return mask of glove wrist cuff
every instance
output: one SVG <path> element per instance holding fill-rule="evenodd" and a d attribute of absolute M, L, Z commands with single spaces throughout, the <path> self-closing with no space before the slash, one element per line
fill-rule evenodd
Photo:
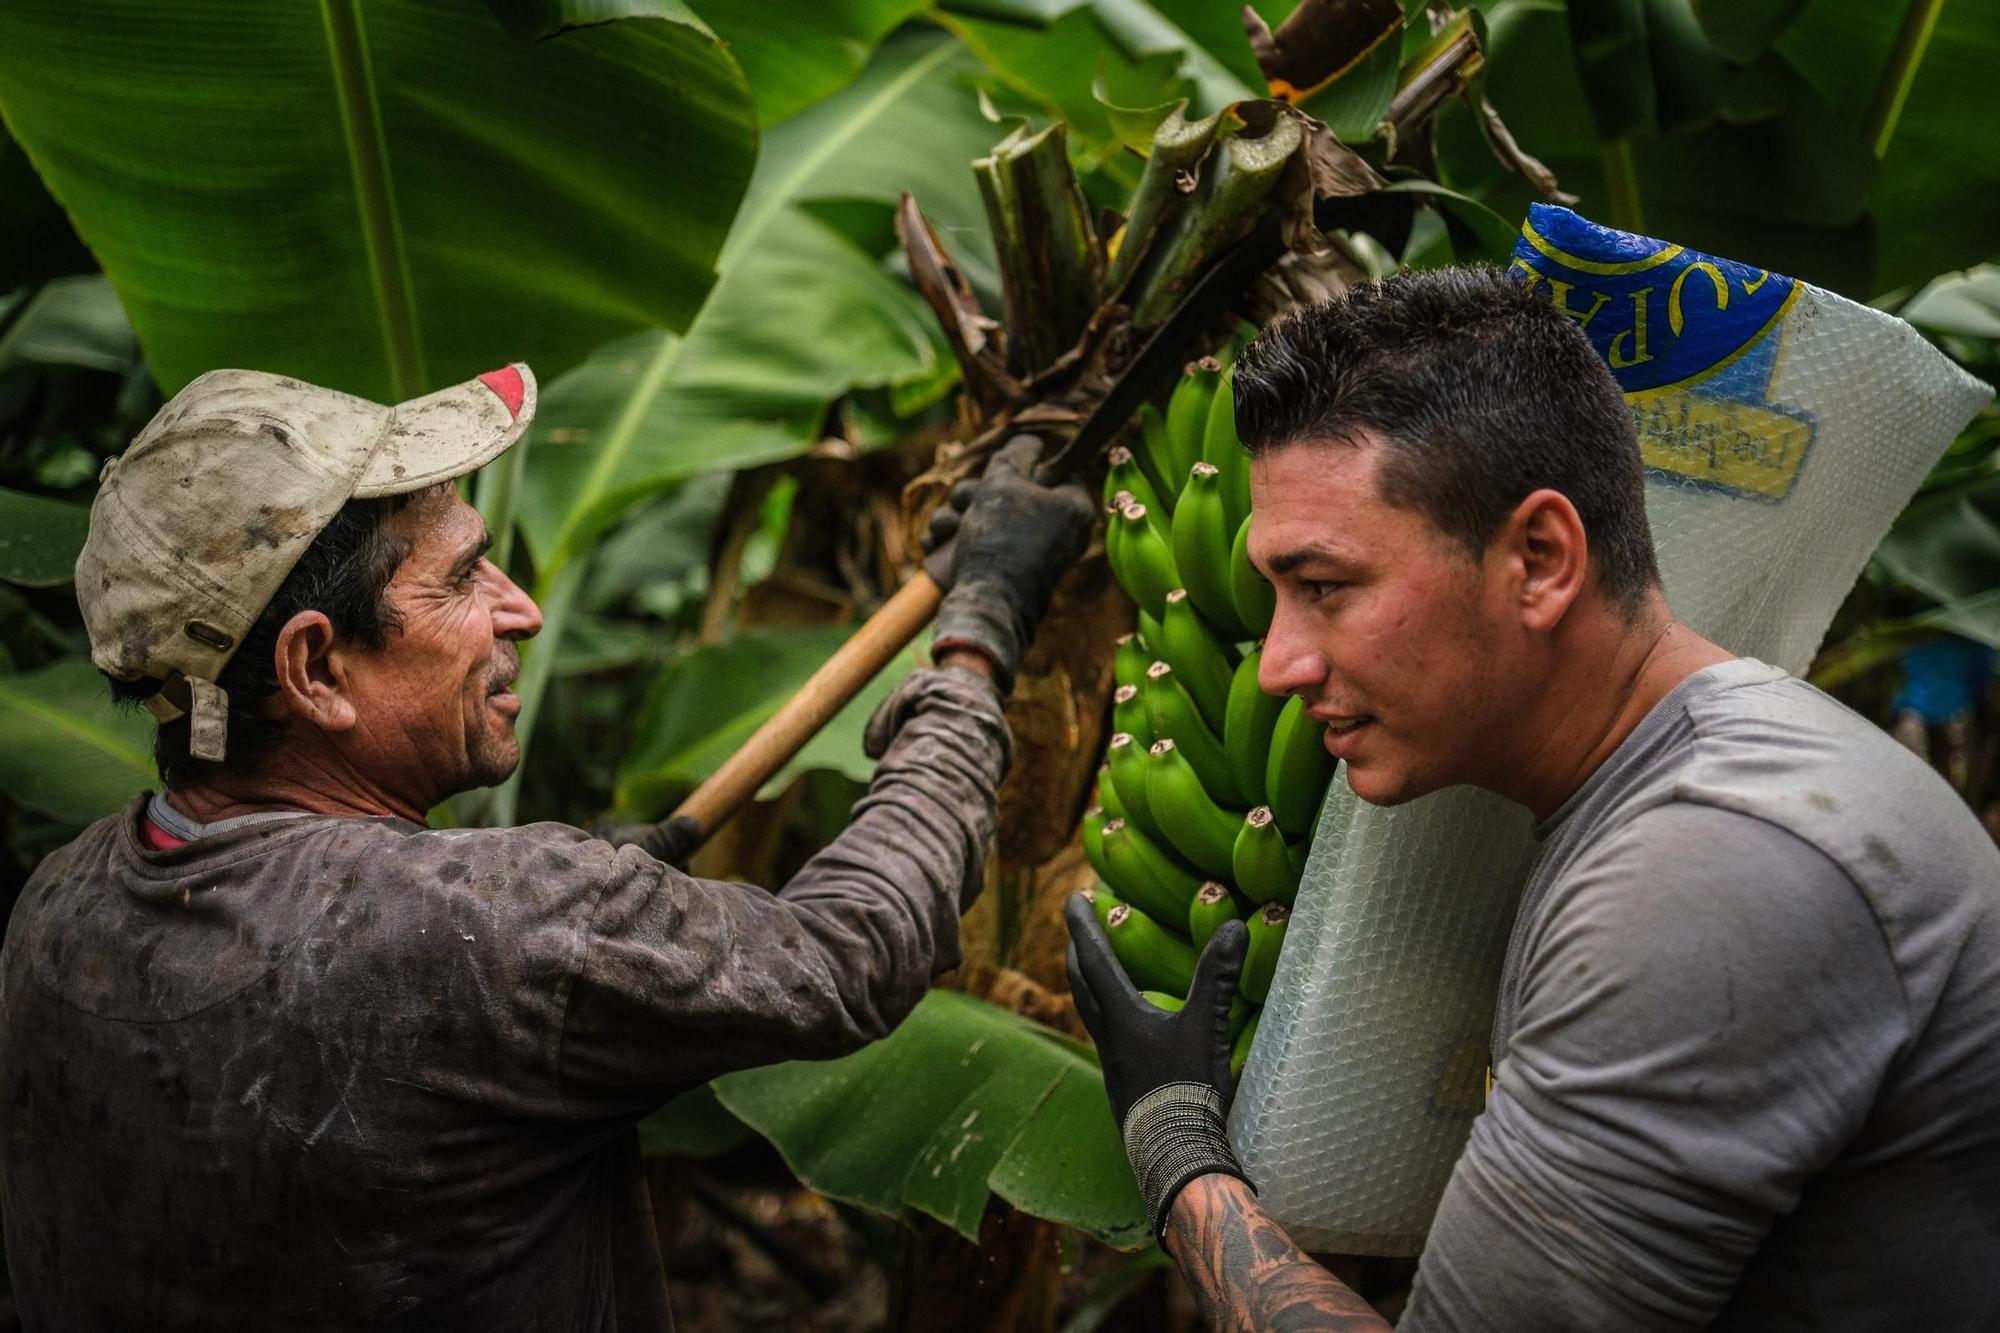
<path fill-rule="evenodd" d="M 1157 1238 L 1163 1237 L 1171 1204 L 1185 1184 L 1202 1175 L 1220 1172 L 1248 1182 L 1228 1143 L 1224 1101 L 1218 1089 L 1200 1082 L 1174 1082 L 1157 1087 L 1136 1101 L 1125 1116 L 1123 1130 L 1125 1147 Z"/>

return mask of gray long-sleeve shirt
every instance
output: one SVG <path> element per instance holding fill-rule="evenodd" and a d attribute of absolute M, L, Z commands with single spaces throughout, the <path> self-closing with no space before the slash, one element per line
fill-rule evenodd
<path fill-rule="evenodd" d="M 672 1327 L 638 1156 L 636 1120 L 676 1092 L 724 1072 L 783 1059 L 838 1056 L 888 1032 L 919 1000 L 933 975 L 958 963 L 958 913 L 976 891 L 1009 742 L 997 694 L 984 678 L 947 668 L 912 675 L 892 702 L 905 718 L 849 828 L 775 896 L 755 886 L 699 880 L 561 825 L 438 832 L 393 819 L 305 817 L 240 826 L 165 853 L 146 850 L 136 832 L 142 799 L 46 859 L 19 898 L 0 959 L 0 1182 L 8 1266 L 29 1329 L 303 1329 L 656 1330 Z"/>
<path fill-rule="evenodd" d="M 1495 1087 L 1442 1201 L 1403 1326 L 1413 1333 L 1638 1329 L 1990 1330 L 2000 1327 L 2000 852 L 1953 791 L 1889 737 L 1814 689 L 1762 663 L 1738 659 L 1696 674 L 1671 693 L 1539 833 L 1542 844 L 1511 943 L 1494 1039 Z"/>

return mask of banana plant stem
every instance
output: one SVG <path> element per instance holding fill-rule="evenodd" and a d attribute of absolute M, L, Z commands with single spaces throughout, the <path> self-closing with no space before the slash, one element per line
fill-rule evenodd
<path fill-rule="evenodd" d="M 1944 0 L 1911 0 L 1886 63 L 1864 122 L 1864 135 L 1878 160 L 1885 156 L 1936 27 Z"/>

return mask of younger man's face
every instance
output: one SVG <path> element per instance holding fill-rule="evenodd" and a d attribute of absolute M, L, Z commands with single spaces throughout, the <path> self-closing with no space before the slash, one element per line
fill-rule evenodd
<path fill-rule="evenodd" d="M 1525 688 L 1520 636 L 1511 630 L 1500 577 L 1420 513 L 1386 504 L 1376 483 L 1383 445 L 1366 435 L 1359 441 L 1285 444 L 1253 460 L 1250 559 L 1276 586 L 1278 604 L 1261 659 L 1260 685 L 1270 694 L 1301 694 L 1310 715 L 1327 723 L 1326 749 L 1346 763 L 1347 780 L 1357 795 L 1375 805 L 1393 805 L 1461 782 L 1488 786 L 1507 756 L 1495 752 Z"/>

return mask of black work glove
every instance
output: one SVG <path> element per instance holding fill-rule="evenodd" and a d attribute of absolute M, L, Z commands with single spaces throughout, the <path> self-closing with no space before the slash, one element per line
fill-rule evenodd
<path fill-rule="evenodd" d="M 1107 1093 L 1156 1236 L 1162 1238 L 1173 1199 L 1186 1184 L 1203 1174 L 1222 1173 L 1249 1182 L 1227 1143 L 1226 1116 L 1233 1094 L 1229 1065 L 1232 1045 L 1229 1018 L 1249 937 L 1242 922 L 1227 922 L 1217 930 L 1202 953 L 1183 1009 L 1170 1014 L 1144 999 L 1120 965 L 1089 901 L 1079 894 L 1070 896 L 1063 909 L 1071 938 L 1066 965 L 1074 1001 L 1097 1046 Z"/>
<path fill-rule="evenodd" d="M 1037 436 L 1017 436 L 994 454 L 981 478 L 955 485 L 948 501 L 933 514 L 923 542 L 931 553 L 924 568 L 947 592 L 935 617 L 933 656 L 953 648 L 969 648 L 987 657 L 996 669 L 996 681 L 1005 695 L 1062 571 L 1082 555 L 1096 519 L 1096 506 L 1079 482 L 1050 488 L 1032 478 L 1042 445 Z"/>

